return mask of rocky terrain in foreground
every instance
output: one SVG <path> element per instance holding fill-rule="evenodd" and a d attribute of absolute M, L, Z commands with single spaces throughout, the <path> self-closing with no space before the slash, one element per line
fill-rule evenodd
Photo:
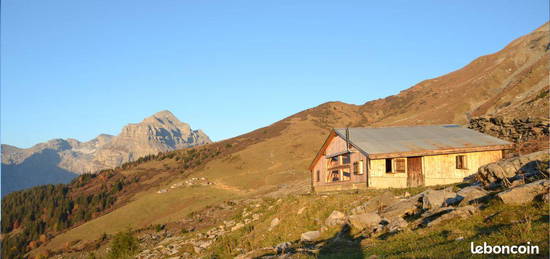
<path fill-rule="evenodd" d="M 225 202 L 190 215 L 180 222 L 135 230 L 133 234 L 139 241 L 140 247 L 134 256 L 141 259 L 165 258 L 316 258 L 325 256 L 339 258 L 415 257 L 420 256 L 469 256 L 469 243 L 486 240 L 506 244 L 521 244 L 528 241 L 540 246 L 542 256 L 548 254 L 548 210 L 550 181 L 549 156 L 547 150 L 482 166 L 475 177 L 462 183 L 446 186 L 315 194 L 297 194 L 273 198 L 262 197 Z M 90 255 L 85 244 L 57 257 L 62 258 L 72 255 Z M 108 253 L 108 241 L 92 253 L 99 255 Z"/>
<path fill-rule="evenodd" d="M 162 111 L 144 119 L 141 123 L 129 124 L 124 127 L 119 135 L 115 136 L 103 134 L 87 142 L 81 142 L 75 139 L 54 139 L 45 143 L 41 143 L 27 149 L 23 149 L 8 145 L 2 145 L 2 196 L 13 191 L 44 184 L 67 183 L 78 174 L 93 173 L 102 169 L 113 168 L 125 163 L 147 155 L 211 143 L 209 138 L 202 130 L 193 130 L 188 124 L 181 122 L 169 111 Z"/>

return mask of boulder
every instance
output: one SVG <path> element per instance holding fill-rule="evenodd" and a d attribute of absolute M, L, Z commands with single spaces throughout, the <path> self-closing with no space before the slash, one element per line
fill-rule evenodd
<path fill-rule="evenodd" d="M 449 205 L 465 205 L 469 204 L 472 200 L 476 200 L 486 196 L 489 193 L 479 186 L 468 186 L 458 191 L 456 197 L 451 199 L 447 199 L 446 202 Z"/>
<path fill-rule="evenodd" d="M 425 190 L 422 200 L 422 205 L 423 209 L 431 210 L 436 209 L 441 207 L 446 203 L 447 199 L 451 199 L 456 197 L 456 193 L 453 192 L 449 190 L 427 190 L 426 192 Z"/>
<path fill-rule="evenodd" d="M 536 174 L 540 171 L 538 165 L 548 157 L 548 151 L 541 151 L 533 153 L 499 161 L 482 166 L 478 169 L 477 178 L 485 187 L 495 182 L 503 181 L 507 184 L 509 178 L 516 176 L 516 174 Z"/>
<path fill-rule="evenodd" d="M 417 195 L 412 197 L 406 200 L 400 201 L 391 205 L 385 209 L 384 209 L 380 215 L 384 218 L 394 218 L 401 217 L 401 218 L 407 215 L 411 215 L 416 213 L 419 209 L 418 210 L 419 203 Z"/>
<path fill-rule="evenodd" d="M 348 217 L 348 219 L 349 223 L 352 228 L 360 230 L 367 229 L 372 229 L 377 227 L 381 220 L 381 217 L 376 213 L 366 213 L 364 214 L 352 215 Z"/>
<path fill-rule="evenodd" d="M 548 188 L 550 187 L 550 180 L 545 179 L 539 180 L 531 183 L 518 186 L 504 191 L 497 194 L 497 197 L 506 204 L 516 204 L 514 205 L 524 204 L 532 201 L 536 196 L 543 195 L 549 192 Z"/>
<path fill-rule="evenodd" d="M 392 192 L 388 191 L 387 191 L 379 195 L 374 197 L 365 203 L 364 206 L 365 212 L 377 212 L 389 206 L 398 202 L 399 202 L 399 199 L 398 199 L 394 196 Z"/>
<path fill-rule="evenodd" d="M 336 226 L 345 224 L 347 219 L 345 214 L 339 211 L 335 211 L 337 210 L 333 211 L 325 221 L 325 225 L 329 226 Z"/>
<path fill-rule="evenodd" d="M 408 226 L 408 222 L 404 219 L 401 217 L 394 217 L 396 218 L 387 219 L 385 220 L 389 223 L 384 227 L 386 228 L 388 232 L 395 232 L 400 231 L 404 229 Z"/>
<path fill-rule="evenodd" d="M 309 232 L 302 233 L 301 236 L 300 240 L 303 242 L 309 242 L 317 240 L 320 236 L 322 234 L 318 231 L 307 231 Z"/>
<path fill-rule="evenodd" d="M 475 207 L 471 205 L 467 205 L 467 206 L 460 207 L 455 209 L 451 209 L 445 210 L 445 213 L 438 214 L 440 215 L 434 219 L 428 220 L 427 218 L 424 225 L 428 227 L 434 226 L 451 219 L 460 218 L 466 218 L 473 215 L 478 211 L 477 207 Z"/>

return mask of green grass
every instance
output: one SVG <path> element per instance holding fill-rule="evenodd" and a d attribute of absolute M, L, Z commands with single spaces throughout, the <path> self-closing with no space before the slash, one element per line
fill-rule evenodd
<path fill-rule="evenodd" d="M 187 215 L 192 211 L 199 210 L 208 205 L 215 204 L 225 199 L 231 198 L 235 195 L 228 191 L 210 187 L 199 187 L 195 188 L 180 188 L 170 189 L 165 193 L 159 194 L 154 191 L 143 193 L 137 196 L 134 201 L 116 210 L 101 217 L 92 220 L 84 224 L 55 237 L 46 246 L 39 249 L 47 249 L 56 250 L 62 248 L 68 242 L 74 240 L 82 240 L 82 242 L 88 242 L 97 239 L 102 233 L 113 234 L 122 231 L 129 227 L 136 229 L 140 228 L 153 224 L 162 224 L 176 221 Z"/>
<path fill-rule="evenodd" d="M 392 235 L 376 236 L 364 239 L 357 233 L 349 232 L 345 238 L 351 242 L 334 242 L 334 238 L 341 229 L 337 227 L 330 228 L 322 233 L 318 254 L 301 254 L 296 258 L 366 258 L 375 255 L 385 258 L 458 258 L 471 257 L 470 242 L 474 242 L 474 245 L 482 245 L 484 241 L 491 245 L 520 245 L 529 242 L 533 245 L 539 245 L 541 255 L 548 255 L 549 205 L 538 202 L 521 206 L 505 205 L 492 199 L 480 212 L 470 218 L 453 220 L 437 226 L 409 230 Z M 259 208 L 250 207 L 246 208 L 253 213 L 263 213 L 260 221 L 230 234 L 215 242 L 208 252 L 209 256 L 219 258 L 231 258 L 239 254 L 239 249 L 250 251 L 273 246 L 283 242 L 299 240 L 301 233 L 312 230 L 319 230 L 330 213 L 334 210 L 346 212 L 383 191 L 370 190 L 356 193 L 352 192 L 327 195 L 312 195 L 288 196 L 278 203 L 274 200 L 265 200 Z M 396 189 L 390 190 L 396 194 L 408 192 L 412 195 L 421 192 L 423 188 L 415 189 Z M 282 222 L 272 230 L 268 231 L 270 221 L 277 216 Z M 253 256 L 267 255 L 273 252 L 263 250 Z M 297 211 L 303 207 L 307 207 L 302 214 L 298 216 Z M 240 216 L 234 219 L 242 220 Z"/>
<path fill-rule="evenodd" d="M 454 220 L 440 226 L 398 233 L 384 240 L 373 239 L 364 241 L 365 248 L 363 250 L 364 256 L 379 255 L 389 258 L 416 258 L 421 257 L 440 258 L 447 257 L 460 258 L 473 256 L 470 252 L 470 242 L 474 242 L 474 245 L 480 245 L 486 242 L 490 245 L 519 245 L 529 243 L 540 246 L 541 257 L 548 255 L 548 234 L 550 230 L 548 222 L 548 204 L 539 204 L 520 206 L 510 206 L 492 202 L 489 207 L 478 214 L 466 219 Z M 509 254 L 501 257 L 510 257 Z M 460 237 L 464 239 L 456 240 Z M 493 255 L 489 257 L 497 257 Z"/>

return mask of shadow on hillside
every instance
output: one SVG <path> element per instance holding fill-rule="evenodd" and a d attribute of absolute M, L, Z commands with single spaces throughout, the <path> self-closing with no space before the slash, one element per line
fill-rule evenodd
<path fill-rule="evenodd" d="M 360 243 L 363 238 L 353 238 L 350 232 L 352 228 L 347 224 L 342 227 L 341 231 L 328 240 L 325 240 L 325 244 L 321 248 L 319 252 L 318 258 L 328 259 L 331 258 L 363 258 L 363 251 Z"/>
<path fill-rule="evenodd" d="M 29 157 L 19 164 L 1 164 L 1 194 L 3 198 L 8 193 L 40 185 L 53 184 L 68 183 L 78 175 L 76 174 L 61 168 L 58 165 L 61 159 L 55 151 L 50 149 L 46 149 Z"/>

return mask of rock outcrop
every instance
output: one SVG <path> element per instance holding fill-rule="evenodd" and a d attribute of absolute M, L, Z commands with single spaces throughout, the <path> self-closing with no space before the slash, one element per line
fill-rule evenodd
<path fill-rule="evenodd" d="M 335 211 L 337 210 L 333 211 L 325 221 L 325 225 L 329 226 L 336 226 L 345 224 L 347 220 L 347 218 L 345 214 L 339 211 Z"/>
<path fill-rule="evenodd" d="M 533 153 L 499 161 L 482 166 L 478 169 L 477 178 L 483 185 L 487 186 L 493 183 L 502 183 L 507 186 L 510 186 L 514 178 L 518 176 L 522 178 L 527 177 L 535 176 L 538 174 L 549 174 L 548 165 L 545 169 L 542 163 L 548 163 L 549 156 L 547 150 Z"/>
<path fill-rule="evenodd" d="M 303 242 L 309 242 L 317 240 L 321 235 L 320 231 L 307 231 L 309 232 L 302 233 L 301 236 L 300 240 Z"/>
<path fill-rule="evenodd" d="M 482 117 L 472 118 L 469 122 L 468 128 L 503 139 L 517 143 L 519 142 L 537 139 L 545 136 L 548 137 L 549 133 L 550 120 L 546 118 L 531 117 L 521 118 L 504 117 Z"/>
<path fill-rule="evenodd" d="M 534 200 L 535 197 L 543 195 L 549 193 L 550 184 L 550 180 L 539 180 L 534 182 L 527 184 L 522 185 L 506 190 L 497 194 L 497 196 L 500 200 L 506 204 L 514 204 L 516 205 L 528 203 Z"/>
<path fill-rule="evenodd" d="M 211 142 L 208 136 L 200 130 L 192 130 L 188 124 L 181 122 L 169 111 L 162 111 L 144 119 L 141 123 L 130 124 L 124 127 L 118 136 L 103 134 L 87 142 L 81 142 L 75 139 L 54 139 L 44 143 L 40 143 L 28 149 L 23 149 L 8 145 L 2 145 L 2 195 L 17 190 L 43 184 L 67 183 L 78 174 L 95 172 L 102 169 L 111 168 L 147 155 L 206 144 Z"/>

